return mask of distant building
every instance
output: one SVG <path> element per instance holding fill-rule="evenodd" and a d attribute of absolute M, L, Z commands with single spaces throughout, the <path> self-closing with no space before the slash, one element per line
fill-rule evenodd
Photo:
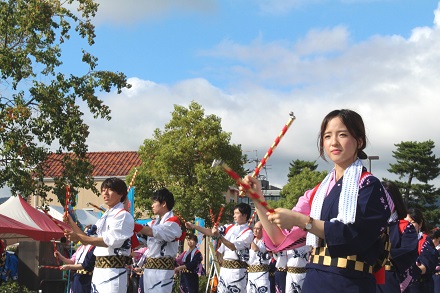
<path fill-rule="evenodd" d="M 118 152 L 91 152 L 87 154 L 89 161 L 94 167 L 92 172 L 96 185 L 99 191 L 102 182 L 109 177 L 117 177 L 127 182 L 126 177 L 133 168 L 141 165 L 141 160 L 137 152 L 133 151 L 122 151 Z M 54 186 L 54 178 L 61 176 L 63 169 L 61 162 L 63 158 L 66 154 L 51 154 L 46 162 L 49 167 L 45 172 L 43 181 L 45 185 Z M 87 203 L 92 203 L 98 206 L 105 206 L 102 198 L 94 194 L 91 190 L 79 189 L 77 204 L 76 209 L 88 209 L 98 211 Z M 231 202 L 238 202 L 238 197 L 239 191 L 236 186 L 231 186 L 224 193 L 226 203 Z M 42 204 L 41 198 L 34 196 L 28 196 L 28 203 L 35 207 Z M 65 205 L 59 202 L 57 197 L 53 193 L 49 193 L 46 199 L 52 199 L 49 205 L 58 206 Z"/>
<path fill-rule="evenodd" d="M 98 191 L 99 190 L 102 182 L 109 177 L 117 177 L 125 181 L 126 181 L 126 177 L 133 168 L 141 165 L 141 160 L 137 152 L 133 151 L 122 151 L 118 152 L 91 152 L 86 155 L 94 168 L 92 172 Z M 46 162 L 49 167 L 45 172 L 43 181 L 45 185 L 54 186 L 54 178 L 60 176 L 63 171 L 61 161 L 66 154 L 51 154 Z M 90 190 L 83 189 L 79 189 L 78 195 L 77 206 L 78 209 L 93 209 L 99 211 L 88 205 L 89 202 L 99 206 L 104 203 L 102 197 L 99 197 Z M 37 196 L 28 196 L 28 203 L 35 207 L 42 204 L 42 200 Z M 49 193 L 47 199 L 52 199 L 51 205 L 58 206 L 62 206 L 57 197 L 53 193 Z"/>
<path fill-rule="evenodd" d="M 262 191 L 266 201 L 270 200 L 277 201 L 281 198 L 280 197 L 281 188 L 276 187 L 269 184 L 269 181 L 265 180 L 261 180 L 262 187 Z M 252 210 L 254 210 L 254 205 L 252 201 L 247 197 L 238 197 L 238 202 L 242 202 L 247 203 L 251 205 Z"/>

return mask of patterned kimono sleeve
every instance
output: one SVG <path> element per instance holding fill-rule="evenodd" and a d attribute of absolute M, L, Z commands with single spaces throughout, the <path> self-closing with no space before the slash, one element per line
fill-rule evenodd
<path fill-rule="evenodd" d="M 332 257 L 344 257 L 348 255 L 358 255 L 367 253 L 372 258 L 364 261 L 374 262 L 376 258 L 375 253 L 370 253 L 374 250 L 379 251 L 378 242 L 378 238 L 387 225 L 387 221 L 390 216 L 390 212 L 384 189 L 378 179 L 373 176 L 369 176 L 360 188 L 357 205 L 355 223 L 351 224 L 345 224 L 339 221 L 325 221 L 324 226 L 325 239 Z"/>
<path fill-rule="evenodd" d="M 402 233 L 400 236 L 400 243 L 398 243 L 397 247 L 391 248 L 390 254 L 391 258 L 390 259 L 393 264 L 396 268 L 398 272 L 403 273 L 416 262 L 418 255 L 417 246 L 418 248 L 418 234 L 413 224 L 405 220 L 400 220 L 399 224 L 403 229 Z M 396 228 L 398 231 L 399 229 L 397 226 Z M 397 230 L 396 232 L 400 234 Z M 393 242 L 393 240 L 390 241 Z"/>
<path fill-rule="evenodd" d="M 248 230 L 238 237 L 234 243 L 233 243 L 237 251 L 238 250 L 249 249 L 254 237 L 254 236 L 251 230 Z"/>
<path fill-rule="evenodd" d="M 170 242 L 178 238 L 182 235 L 182 231 L 180 226 L 177 222 L 171 221 L 165 221 L 164 223 L 160 223 L 157 225 L 153 225 L 152 227 L 153 233 L 153 237 L 159 240 L 163 240 L 167 242 Z"/>
<path fill-rule="evenodd" d="M 130 213 L 125 211 L 122 211 L 111 217 L 110 215 L 108 219 L 107 226 L 111 228 L 104 232 L 103 232 L 102 236 L 104 241 L 107 245 L 109 247 L 115 248 L 119 248 L 123 246 L 124 242 L 132 237 L 134 229 L 134 220 Z"/>
<path fill-rule="evenodd" d="M 422 249 L 419 256 L 418 262 L 422 264 L 426 267 L 426 271 L 425 275 L 429 276 L 436 272 L 435 271 L 438 259 L 438 253 L 430 237 L 428 236 L 423 244 Z"/>

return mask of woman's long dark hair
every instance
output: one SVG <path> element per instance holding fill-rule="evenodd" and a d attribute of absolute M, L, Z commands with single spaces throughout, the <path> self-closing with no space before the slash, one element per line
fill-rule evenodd
<path fill-rule="evenodd" d="M 420 231 L 426 233 L 428 230 L 428 228 L 422 212 L 419 209 L 415 208 L 409 208 L 408 210 L 408 214 L 420 227 Z"/>
<path fill-rule="evenodd" d="M 391 197 L 393 201 L 398 217 L 399 220 L 403 219 L 407 216 L 408 212 L 404 202 L 403 199 L 402 195 L 399 189 L 396 184 L 390 181 L 382 181 L 382 184 L 388 193 Z"/>

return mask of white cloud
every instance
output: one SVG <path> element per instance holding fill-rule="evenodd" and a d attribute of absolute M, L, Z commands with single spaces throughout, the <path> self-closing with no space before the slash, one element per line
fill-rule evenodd
<path fill-rule="evenodd" d="M 305 0 L 307 1 L 301 0 L 257 0 L 257 2 L 262 12 L 266 13 L 275 14 L 284 14 L 294 9 L 297 9 L 305 5 L 309 5 L 315 3 L 323 2 L 325 0 Z"/>
<path fill-rule="evenodd" d="M 127 0 L 123 1 L 119 0 L 98 0 L 95 2 L 99 3 L 99 7 L 98 12 L 94 21 L 97 23 L 119 24 L 123 23 L 130 24 L 142 21 L 163 17 L 174 11 L 184 12 L 199 11 L 207 12 L 215 10 L 216 6 L 216 0 L 181 0 L 177 1 L 173 0 L 148 1 L 144 0 Z"/>
<path fill-rule="evenodd" d="M 329 53 L 341 51 L 347 47 L 349 34 L 346 28 L 341 26 L 338 26 L 331 29 L 326 29 L 320 30 L 314 29 L 310 30 L 305 38 L 299 41 L 295 45 L 295 52 L 300 55 L 309 55 L 318 53 Z"/>
<path fill-rule="evenodd" d="M 90 150 L 137 150 L 145 138 L 150 138 L 155 128 L 162 128 L 170 120 L 174 104 L 186 106 L 193 100 L 201 104 L 207 114 L 214 114 L 222 118 L 223 129 L 232 133 L 232 142 L 242 145 L 243 150 L 251 151 L 250 157 L 254 156 L 254 150 L 262 157 L 287 121 L 289 112 L 293 111 L 297 118 L 268 162 L 270 183 L 281 186 L 286 183 L 289 164 L 294 159 L 317 160 L 321 169 L 328 169 L 332 167 L 318 158 L 316 140 L 322 118 L 333 109 L 348 108 L 358 111 L 364 118 L 369 138 L 367 154 L 380 156 L 380 160 L 372 162 L 373 171 L 379 177 L 395 178 L 385 170 L 393 163 L 392 152 L 395 148 L 394 144 L 404 141 L 419 141 L 434 140 L 436 147 L 435 154 L 439 156 L 440 140 L 438 133 L 440 101 L 437 96 L 440 91 L 438 79 L 440 75 L 440 29 L 438 25 L 431 27 L 415 28 L 408 39 L 401 36 L 375 36 L 360 43 L 351 44 L 347 30 L 342 27 L 311 31 L 302 39 L 296 42 L 265 42 L 261 35 L 249 44 L 239 44 L 231 40 L 224 40 L 211 51 L 202 53 L 211 56 L 227 59 L 230 68 L 213 68 L 231 78 L 230 88 L 218 88 L 205 79 L 188 79 L 172 85 L 161 84 L 132 77 L 129 81 L 134 87 L 120 95 L 111 94 L 104 98 L 112 110 L 113 121 L 91 121 Z M 438 24 L 439 9 L 435 13 Z M 320 40 L 327 40 L 320 45 Z"/>

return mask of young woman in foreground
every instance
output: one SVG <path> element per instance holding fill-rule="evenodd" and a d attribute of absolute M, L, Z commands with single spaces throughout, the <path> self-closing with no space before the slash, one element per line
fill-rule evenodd
<path fill-rule="evenodd" d="M 316 292 L 345 292 L 368 293 L 376 291 L 376 282 L 372 273 L 374 265 L 380 254 L 384 251 L 383 244 L 379 237 L 385 229 L 393 207 L 392 200 L 388 199 L 380 180 L 368 173 L 360 161 L 367 158 L 363 150 L 366 144 L 365 128 L 361 116 L 353 111 L 344 109 L 331 111 L 322 122 L 318 143 L 320 155 L 324 160 L 329 159 L 334 162 L 334 168 L 316 189 L 307 191 L 298 201 L 297 205 L 291 210 L 279 208 L 269 215 L 257 199 L 253 200 L 266 233 L 265 241 L 270 242 L 277 247 L 285 245 L 292 247 L 304 245 L 304 236 L 307 231 L 306 244 L 312 247 L 311 259 L 307 266 L 307 272 L 301 293 Z M 260 182 L 248 175 L 244 180 L 263 196 Z"/>

